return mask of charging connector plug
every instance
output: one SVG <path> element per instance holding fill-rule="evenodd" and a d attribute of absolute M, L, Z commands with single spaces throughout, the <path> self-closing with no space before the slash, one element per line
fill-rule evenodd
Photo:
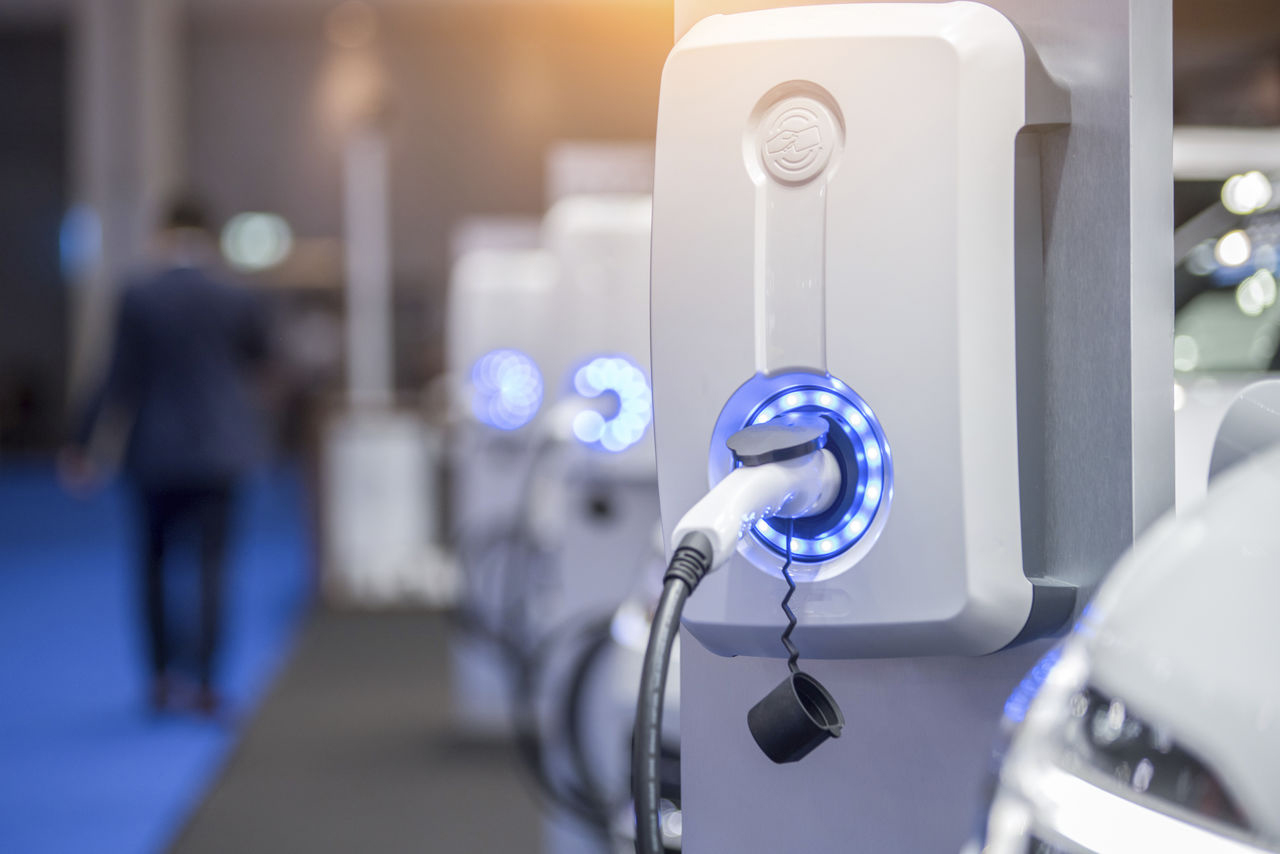
<path fill-rule="evenodd" d="M 818 450 L 801 457 L 756 465 L 743 465 L 735 469 L 695 505 L 681 520 L 674 531 L 673 540 L 681 544 L 689 534 L 699 533 L 706 537 L 712 548 L 711 571 L 723 565 L 736 549 L 738 541 L 763 518 L 793 519 L 820 514 L 828 509 L 838 496 L 842 481 L 839 463 L 830 451 Z"/>
<path fill-rule="evenodd" d="M 727 441 L 739 466 L 717 485 L 687 513 L 676 527 L 672 538 L 677 545 L 665 575 L 662 593 L 653 620 L 642 672 L 633 743 L 633 776 L 638 854 L 663 854 L 658 767 L 663 705 L 670 659 L 684 603 L 707 574 L 722 565 L 733 553 L 740 538 L 762 518 L 796 518 L 823 513 L 835 500 L 841 488 L 840 466 L 831 452 L 824 450 L 829 423 L 819 416 L 791 415 L 739 431 Z"/>

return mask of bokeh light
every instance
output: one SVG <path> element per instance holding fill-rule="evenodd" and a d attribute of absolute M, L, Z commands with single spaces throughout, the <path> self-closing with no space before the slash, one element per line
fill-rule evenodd
<path fill-rule="evenodd" d="M 499 349 L 486 354 L 475 363 L 472 372 L 472 410 L 476 418 L 484 423 L 502 430 L 516 430 L 530 422 L 539 410 L 543 396 L 543 383 L 541 374 L 535 362 L 526 354 L 510 349 Z"/>
<path fill-rule="evenodd" d="M 99 262 L 102 252 L 102 225 L 97 213 L 91 206 L 82 203 L 71 206 L 63 217 L 59 232 L 59 261 L 64 277 L 73 278 L 86 274 Z"/>
<path fill-rule="evenodd" d="M 1275 277 L 1269 270 L 1261 269 L 1241 282 L 1236 288 L 1236 302 L 1242 312 L 1247 315 L 1253 317 L 1260 315 L 1268 308 L 1275 304 L 1277 296 L 1277 283 Z"/>
<path fill-rule="evenodd" d="M 1217 261 L 1224 266 L 1231 267 L 1241 266 L 1248 262 L 1252 254 L 1252 241 L 1244 230 L 1237 229 L 1229 232 L 1222 236 L 1216 244 L 1214 254 Z"/>
<path fill-rule="evenodd" d="M 619 357 L 602 357 L 591 360 L 574 374 L 573 384 L 576 392 L 586 398 L 596 398 L 610 393 L 618 398 L 618 411 L 608 418 L 594 410 L 584 411 L 574 418 L 573 428 L 575 436 L 585 444 L 615 453 L 623 451 L 638 443 L 645 433 L 652 419 L 652 398 L 647 378 L 641 369 L 626 359 Z"/>
<path fill-rule="evenodd" d="M 235 269 L 250 272 L 266 270 L 278 265 L 291 254 L 293 246 L 293 232 L 285 219 L 277 214 L 261 212 L 244 212 L 232 217 L 224 227 L 221 237 L 221 247 L 224 258 Z"/>
<path fill-rule="evenodd" d="M 1258 171 L 1251 171 L 1246 173 L 1234 175 L 1224 183 L 1221 194 L 1222 203 L 1230 212 L 1239 215 L 1247 215 L 1262 209 L 1269 205 L 1273 197 L 1273 187 L 1269 177 Z"/>

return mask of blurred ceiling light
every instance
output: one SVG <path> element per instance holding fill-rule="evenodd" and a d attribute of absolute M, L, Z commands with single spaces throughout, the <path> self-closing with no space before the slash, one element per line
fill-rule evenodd
<path fill-rule="evenodd" d="M 1215 246 L 1214 255 L 1218 262 L 1224 266 L 1233 267 L 1241 266 L 1249 261 L 1252 254 L 1252 243 L 1247 233 L 1239 228 L 1227 233 L 1220 238 Z"/>
<path fill-rule="evenodd" d="M 289 256 L 293 245 L 292 230 L 284 218 L 274 213 L 254 212 L 244 212 L 232 217 L 223 229 L 221 237 L 221 248 L 226 261 L 235 269 L 250 272 L 266 270 L 279 264 Z"/>
<path fill-rule="evenodd" d="M 1277 283 L 1273 274 L 1269 270 L 1261 269 L 1241 282 L 1236 290 L 1236 302 L 1241 311 L 1248 316 L 1255 317 L 1260 315 L 1268 308 L 1275 304 L 1277 297 Z"/>
<path fill-rule="evenodd" d="M 319 82 L 318 93 L 320 114 L 335 131 L 344 132 L 377 119 L 385 113 L 388 93 L 386 76 L 375 52 L 368 50 L 340 50 L 331 54 Z"/>
<path fill-rule="evenodd" d="M 1222 204 L 1231 212 L 1238 215 L 1245 215 L 1253 213 L 1266 207 L 1271 202 L 1273 195 L 1273 187 L 1269 178 L 1261 172 L 1256 170 L 1232 176 L 1224 184 L 1221 192 Z"/>
<path fill-rule="evenodd" d="M 377 36 L 378 26 L 377 14 L 369 4 L 360 0 L 347 0 L 330 10 L 326 18 L 326 33 L 331 43 L 338 47 L 352 49 L 365 47 L 371 44 Z"/>
<path fill-rule="evenodd" d="M 1175 412 L 1183 409 L 1186 403 L 1187 396 L 1185 388 L 1179 383 L 1175 382 L 1173 388 L 1173 408 Z"/>
<path fill-rule="evenodd" d="M 1176 335 L 1173 342 L 1174 366 L 1176 371 L 1185 372 L 1194 370 L 1199 362 L 1199 346 L 1197 340 L 1189 335 Z"/>

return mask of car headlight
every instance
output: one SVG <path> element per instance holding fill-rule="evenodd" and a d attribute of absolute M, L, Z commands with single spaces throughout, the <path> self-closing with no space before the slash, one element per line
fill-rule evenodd
<path fill-rule="evenodd" d="M 1033 675 L 1044 684 L 1021 689 L 1023 700 L 1005 708 L 1010 740 L 1002 766 L 993 782 L 990 806 L 978 839 L 968 850 L 992 854 L 1130 854 L 1141 851 L 1194 851 L 1200 854 L 1249 854 L 1276 850 L 1263 844 L 1225 786 L 1205 763 L 1178 744 L 1175 735 L 1134 714 L 1121 697 L 1109 696 L 1089 684 L 1087 656 L 1081 645 L 1068 643 L 1058 659 L 1056 650 Z M 1025 721 L 1009 720 L 1011 706 L 1015 717 L 1025 711 Z"/>

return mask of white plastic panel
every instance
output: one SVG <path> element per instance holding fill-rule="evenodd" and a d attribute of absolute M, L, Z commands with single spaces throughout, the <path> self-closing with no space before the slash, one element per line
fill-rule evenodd
<path fill-rule="evenodd" d="M 797 643 L 809 658 L 989 653 L 1016 637 L 1031 610 L 1031 588 L 1021 568 L 1014 323 L 1014 141 L 1024 123 L 1026 63 L 1021 37 L 1007 19 L 986 6 L 961 1 L 947 4 L 864 4 L 790 8 L 712 17 L 695 25 L 670 55 L 663 77 L 656 162 L 652 293 L 656 428 L 662 513 L 667 533 L 708 488 L 708 455 L 721 453 L 711 436 L 727 400 L 756 373 L 829 372 L 863 398 L 878 418 L 893 454 L 892 506 L 872 548 L 848 551 L 824 572 L 812 564 L 799 572 Z M 722 570 L 708 577 L 686 610 L 686 625 L 712 652 L 779 656 L 782 584 L 768 558 L 749 546 Z"/>

